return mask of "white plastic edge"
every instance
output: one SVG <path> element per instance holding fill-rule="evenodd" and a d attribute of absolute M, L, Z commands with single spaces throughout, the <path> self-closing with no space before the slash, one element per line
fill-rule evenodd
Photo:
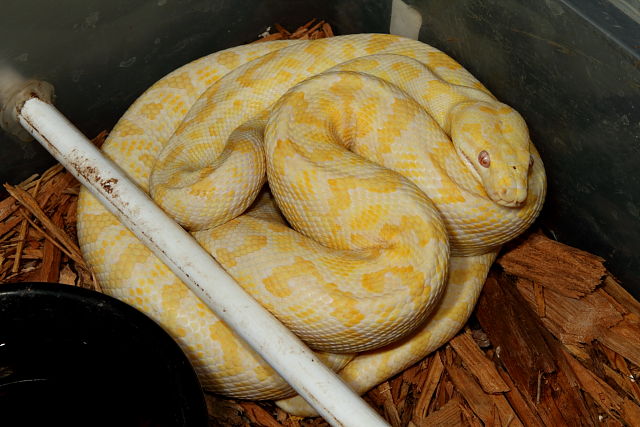
<path fill-rule="evenodd" d="M 408 5 L 403 0 L 393 0 L 392 7 L 390 25 L 390 34 L 406 37 L 411 39 L 418 40 L 420 29 L 422 25 L 422 16 L 419 11 Z"/>

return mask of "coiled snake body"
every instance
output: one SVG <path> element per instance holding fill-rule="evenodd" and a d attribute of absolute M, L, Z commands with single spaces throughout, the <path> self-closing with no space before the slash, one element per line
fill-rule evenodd
<path fill-rule="evenodd" d="M 298 335 L 360 393 L 413 364 L 452 337 L 467 320 L 498 249 L 529 226 L 539 213 L 545 194 L 545 176 L 541 159 L 530 141 L 524 120 L 511 108 L 497 101 L 475 78 L 449 57 L 427 44 L 390 35 L 360 34 L 310 41 L 285 41 L 246 45 L 215 53 L 179 68 L 153 85 L 132 105 L 113 130 L 102 149 L 199 241 L 247 291 Z M 83 190 L 79 198 L 78 229 L 82 251 L 105 291 L 139 308 L 165 327 L 187 352 L 206 389 L 236 397 L 258 399 L 280 399 L 292 396 L 290 387 L 224 325 L 148 250 L 87 192 Z M 279 401 L 283 408 L 302 415 L 309 412 L 298 397 Z M 267 180 L 272 196 L 260 191 Z"/>

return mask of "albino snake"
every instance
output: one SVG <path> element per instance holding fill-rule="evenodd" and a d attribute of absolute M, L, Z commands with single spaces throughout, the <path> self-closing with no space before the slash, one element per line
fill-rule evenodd
<path fill-rule="evenodd" d="M 280 41 L 246 45 L 215 53 L 179 68 L 153 85 L 126 111 L 104 145 L 103 152 L 121 166 L 167 212 L 182 224 L 248 292 L 299 336 L 360 394 L 414 363 L 451 338 L 467 321 L 498 248 L 525 230 L 540 212 L 546 185 L 543 165 L 519 113 L 496 100 L 475 78 L 449 57 L 427 44 L 390 35 L 361 34 L 310 41 Z M 281 399 L 293 395 L 287 384 L 223 324 L 143 245 L 84 189 L 79 198 L 78 231 L 83 253 L 106 292 L 142 310 L 168 330 L 188 354 L 206 389 L 231 396 L 255 399 Z M 278 402 L 284 409 L 301 414 L 310 413 L 299 397 Z M 267 178 L 272 196 L 261 191 Z"/>

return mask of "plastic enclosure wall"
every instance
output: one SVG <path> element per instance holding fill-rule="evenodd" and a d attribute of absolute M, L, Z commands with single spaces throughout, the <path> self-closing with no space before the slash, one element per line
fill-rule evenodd
<path fill-rule="evenodd" d="M 471 0 L 455 2 L 448 0 L 405 0 L 423 16 L 420 39 L 449 53 L 483 81 L 501 100 L 519 109 L 529 124 L 532 138 L 542 154 L 549 180 L 549 192 L 541 224 L 559 240 L 607 258 L 609 268 L 637 298 L 640 294 L 640 139 L 640 12 L 634 2 L 619 0 Z M 71 0 L 61 3 L 25 0 L 4 2 L 0 22 L 0 67 L 10 67 L 28 78 L 44 79 L 56 86 L 56 104 L 89 138 L 104 129 L 109 129 L 132 101 L 149 85 L 178 66 L 208 53 L 253 40 L 276 21 L 292 29 L 313 17 L 329 20 L 337 34 L 389 31 L 391 0 L 252 0 L 237 2 L 218 0 L 114 0 Z M 17 182 L 53 163 L 38 143 L 22 143 L 0 132 L 0 181 Z"/>

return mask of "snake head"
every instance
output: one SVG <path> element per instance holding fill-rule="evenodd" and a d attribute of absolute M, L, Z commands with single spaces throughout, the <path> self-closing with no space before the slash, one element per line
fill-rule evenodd
<path fill-rule="evenodd" d="M 527 198 L 529 170 L 532 164 L 531 145 L 528 130 L 523 118 L 512 108 L 497 101 L 493 102 L 467 102 L 456 105 L 451 112 L 451 139 L 460 158 L 481 182 L 489 198 L 499 205 L 510 207 L 520 207 Z"/>

